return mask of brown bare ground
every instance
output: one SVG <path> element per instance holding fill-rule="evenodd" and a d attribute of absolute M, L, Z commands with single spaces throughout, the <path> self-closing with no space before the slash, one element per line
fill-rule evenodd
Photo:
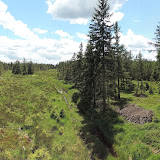
<path fill-rule="evenodd" d="M 119 114 L 126 118 L 127 121 L 132 122 L 138 124 L 142 124 L 142 125 L 146 123 L 152 122 L 153 112 L 150 110 L 146 110 L 137 106 L 138 105 L 132 104 L 127 104 L 122 108 L 124 109 L 119 109 L 117 110 Z"/>

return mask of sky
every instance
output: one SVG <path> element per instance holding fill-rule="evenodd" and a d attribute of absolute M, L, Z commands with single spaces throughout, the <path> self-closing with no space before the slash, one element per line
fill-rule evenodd
<path fill-rule="evenodd" d="M 61 61 L 71 60 L 73 54 L 78 52 L 81 41 L 85 48 L 88 39 L 87 35 L 89 31 L 89 26 L 95 7 L 97 6 L 98 0 L 0 0 L 0 61 L 7 62 L 13 62 L 17 60 L 23 61 L 24 57 L 27 61 L 32 61 L 37 63 L 56 64 Z M 154 41 L 155 33 L 156 28 L 160 19 L 160 12 L 159 8 L 160 4 L 160 0 L 108 0 L 110 7 L 110 13 L 114 13 L 111 19 L 112 24 L 118 21 L 120 27 L 121 33 L 120 43 L 125 45 L 127 49 L 132 52 L 135 57 L 140 51 L 145 59 L 156 60 L 156 52 L 148 52 L 148 50 L 155 49 L 147 43 Z"/>

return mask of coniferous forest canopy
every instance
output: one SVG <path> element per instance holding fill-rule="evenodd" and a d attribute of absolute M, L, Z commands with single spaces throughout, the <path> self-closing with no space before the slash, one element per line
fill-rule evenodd
<path fill-rule="evenodd" d="M 141 52 L 135 57 L 129 49 L 120 43 L 120 35 L 121 30 L 118 22 L 111 24 L 111 18 L 112 14 L 109 12 L 110 6 L 106 0 L 99 0 L 97 7 L 94 11 L 89 28 L 88 35 L 89 39 L 86 47 L 80 42 L 79 53 L 74 53 L 71 60 L 60 62 L 56 65 L 50 64 L 40 64 L 25 60 L 19 61 L 12 63 L 0 62 L 0 160 L 129 160 L 160 160 L 160 60 L 160 26 L 158 22 L 154 41 L 149 43 L 156 48 L 152 52 L 157 52 L 156 61 L 149 60 L 143 58 L 143 52 Z"/>

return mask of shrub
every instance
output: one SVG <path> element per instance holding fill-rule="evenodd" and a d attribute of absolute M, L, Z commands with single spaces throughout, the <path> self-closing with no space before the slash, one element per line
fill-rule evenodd
<path fill-rule="evenodd" d="M 159 160 L 160 158 L 160 154 L 153 154 L 146 160 Z"/>
<path fill-rule="evenodd" d="M 78 100 L 80 96 L 78 92 L 75 92 L 72 97 L 72 102 L 77 103 Z"/>
<path fill-rule="evenodd" d="M 148 83 L 146 83 L 146 91 L 150 89 L 148 88 L 150 88 Z"/>
<path fill-rule="evenodd" d="M 137 96 L 139 95 L 139 87 L 137 86 L 135 90 L 134 95 Z"/>
<path fill-rule="evenodd" d="M 135 88 L 135 84 L 131 83 L 133 82 L 128 82 L 127 86 L 126 87 L 125 92 L 130 93 L 132 93 L 133 92 Z"/>
<path fill-rule="evenodd" d="M 150 94 L 154 94 L 154 91 L 151 85 L 149 91 Z"/>
<path fill-rule="evenodd" d="M 145 90 L 143 82 L 141 81 L 140 87 L 141 93 L 142 95 L 145 91 Z"/>
<path fill-rule="evenodd" d="M 47 149 L 43 148 L 41 149 L 36 150 L 34 154 L 30 154 L 28 158 L 28 160 L 41 160 L 45 159 L 46 160 L 50 160 L 51 158 L 51 157 Z"/>
<path fill-rule="evenodd" d="M 131 152 L 131 156 L 133 160 L 146 160 L 148 156 L 149 157 L 151 153 L 151 151 L 148 146 L 147 146 L 143 144 L 137 144 L 133 145 Z"/>
<path fill-rule="evenodd" d="M 160 88 L 158 92 L 160 95 Z"/>

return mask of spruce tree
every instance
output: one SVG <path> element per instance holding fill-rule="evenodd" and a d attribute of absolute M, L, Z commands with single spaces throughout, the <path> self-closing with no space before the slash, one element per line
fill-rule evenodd
<path fill-rule="evenodd" d="M 138 62 L 139 70 L 138 68 L 139 74 L 139 78 L 141 82 L 143 78 L 143 62 L 142 55 L 141 51 L 138 55 Z"/>
<path fill-rule="evenodd" d="M 111 33 L 112 27 L 110 24 L 110 19 L 111 15 L 109 12 L 109 6 L 106 0 L 99 0 L 98 7 L 99 8 L 95 9 L 95 12 L 91 21 L 89 35 L 90 39 L 90 43 L 92 46 L 94 53 L 95 63 L 96 67 L 93 69 L 96 69 L 96 76 L 99 90 L 97 96 L 97 98 L 101 98 L 102 95 L 103 105 L 103 111 L 105 111 L 107 106 L 109 102 L 106 105 L 106 96 L 109 100 L 110 95 L 109 90 L 109 82 L 111 79 L 112 69 L 111 64 L 113 64 L 112 53 L 113 55 L 111 44 L 112 35 Z"/>
<path fill-rule="evenodd" d="M 81 42 L 80 46 L 80 50 L 77 55 L 75 65 L 74 64 L 76 74 L 75 75 L 74 84 L 75 82 L 75 87 L 79 89 L 81 85 L 82 79 L 83 65 L 83 57 L 84 59 L 83 54 L 83 45 Z"/>
<path fill-rule="evenodd" d="M 30 61 L 29 65 L 28 66 L 28 74 L 34 74 L 34 67 L 32 62 Z"/>
<path fill-rule="evenodd" d="M 13 68 L 12 73 L 17 74 L 22 74 L 21 65 L 19 61 L 17 60 L 14 65 Z"/>
<path fill-rule="evenodd" d="M 152 45 L 156 48 L 157 54 L 156 59 L 157 57 L 158 67 L 159 80 L 160 82 L 160 21 L 158 26 L 157 24 L 157 28 L 155 34 L 156 37 L 154 38 L 155 42 L 153 43 L 149 43 Z"/>
<path fill-rule="evenodd" d="M 85 52 L 84 59 L 84 68 L 82 76 L 82 84 L 80 89 L 81 101 L 84 105 L 82 106 L 87 106 L 88 108 L 93 107 L 95 107 L 96 103 L 96 72 L 95 61 L 96 61 L 93 49 L 91 44 L 89 42 L 88 44 Z"/>
<path fill-rule="evenodd" d="M 27 75 L 27 68 L 25 58 L 24 58 L 22 67 L 22 71 L 23 75 Z"/>
<path fill-rule="evenodd" d="M 122 73 L 122 60 L 121 53 L 123 48 L 124 47 L 120 46 L 119 42 L 120 36 L 119 37 L 120 29 L 118 26 L 118 23 L 116 22 L 114 27 L 115 37 L 115 42 L 114 47 L 117 60 L 117 69 L 116 67 L 117 73 L 117 83 L 118 95 L 118 99 L 120 99 L 120 80 Z"/>
<path fill-rule="evenodd" d="M 77 73 L 76 68 L 76 56 L 77 58 L 76 53 L 74 53 L 71 60 L 72 66 L 72 82 L 74 82 L 76 78 L 76 71 Z"/>
<path fill-rule="evenodd" d="M 0 75 L 2 75 L 4 71 L 4 67 L 2 62 L 0 60 Z"/>

